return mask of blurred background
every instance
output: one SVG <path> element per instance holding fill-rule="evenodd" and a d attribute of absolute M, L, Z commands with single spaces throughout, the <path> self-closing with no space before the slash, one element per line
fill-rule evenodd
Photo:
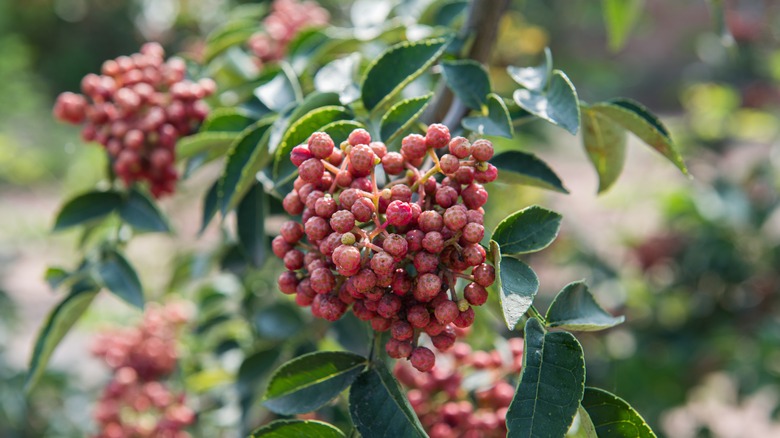
<path fill-rule="evenodd" d="M 626 323 L 603 334 L 579 336 L 588 357 L 588 383 L 617 393 L 637 408 L 660 435 L 672 437 L 780 437 L 780 122 L 780 3 L 769 0 L 697 1 L 646 0 L 624 48 L 610 51 L 600 2 L 517 0 L 502 22 L 494 59 L 494 88 L 511 90 L 502 72 L 506 65 L 526 65 L 549 45 L 557 67 L 567 72 L 585 102 L 625 96 L 642 102 L 665 120 L 694 177 L 687 180 L 657 154 L 638 144 L 630 146 L 624 173 L 613 189 L 597 198 L 597 179 L 577 138 L 539 121 L 521 126 L 522 142 L 554 168 L 572 194 L 562 195 L 527 188 L 518 197 L 516 188 L 495 187 L 491 193 L 491 218 L 498 219 L 524 205 L 540 203 L 564 214 L 562 234 L 553 246 L 530 260 L 542 280 L 538 307 L 542 310 L 566 283 L 585 278 L 604 307 L 626 315 Z M 36 330 L 58 298 L 43 278 L 47 265 L 72 265 L 78 234 L 49 232 L 62 198 L 95 186 L 107 164 L 101 148 L 81 143 L 77 129 L 54 123 L 50 110 L 58 92 L 77 89 L 84 74 L 98 71 L 103 60 L 134 52 L 147 40 L 161 41 L 171 53 L 190 50 L 238 3 L 227 0 L 5 0 L 0 3 L 0 376 L 0 437 L 79 437 L 92 431 L 90 410 L 108 373 L 90 354 L 90 339 L 106 326 L 137 321 L 139 315 L 105 293 L 58 349 L 39 388 L 28 398 L 21 389 Z M 177 196 L 162 203 L 178 232 L 173 236 L 141 236 L 127 249 L 150 297 L 191 293 L 176 287 L 186 255 L 219 239 L 217 230 L 197 238 L 203 182 L 187 180 Z M 212 436 L 207 431 L 228 429 L 237 419 L 235 411 L 216 409 L 196 436 Z M 206 392 L 230 376 L 202 372 L 184 382 L 189 390 Z M 197 288 L 230 296 L 237 287 L 227 276 Z M 338 22 L 342 1 L 322 1 Z M 195 357 L 206 347 L 190 342 L 187 355 Z M 237 321 L 229 330 L 242 334 L 248 329 Z"/>

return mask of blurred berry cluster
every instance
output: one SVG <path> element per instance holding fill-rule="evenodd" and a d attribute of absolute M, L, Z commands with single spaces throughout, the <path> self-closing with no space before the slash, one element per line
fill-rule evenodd
<path fill-rule="evenodd" d="M 102 75 L 89 74 L 80 82 L 83 95 L 65 91 L 59 96 L 54 107 L 54 116 L 60 120 L 77 125 L 84 124 L 82 135 L 86 141 L 96 141 L 106 148 L 111 158 L 114 172 L 128 185 L 141 179 L 150 182 L 150 190 L 155 197 L 174 192 L 178 176 L 175 167 L 175 146 L 177 139 L 195 132 L 208 113 L 208 107 L 202 99 L 214 93 L 216 86 L 212 80 L 205 79 L 195 82 L 185 79 L 186 67 L 183 60 L 175 57 L 165 60 L 163 47 L 156 43 L 147 43 L 135 54 L 106 61 L 102 67 Z"/>
<path fill-rule="evenodd" d="M 177 332 L 187 318 L 183 306 L 174 302 L 162 307 L 148 306 L 140 326 L 100 334 L 93 345 L 93 353 L 104 360 L 113 371 L 113 377 L 106 386 L 95 410 L 94 416 L 99 428 L 96 438 L 187 438 L 191 436 L 183 430 L 195 421 L 195 413 L 184 404 L 184 393 L 175 394 L 162 379 L 174 371 L 177 361 Z"/>
<path fill-rule="evenodd" d="M 467 438 L 492 438 L 505 437 L 507 433 L 505 419 L 508 408 L 514 396 L 515 388 L 506 378 L 510 375 L 518 375 L 522 367 L 523 340 L 519 338 L 508 339 L 507 348 L 502 351 L 473 351 L 466 343 L 456 343 L 448 353 L 438 355 L 439 364 L 431 373 L 419 373 L 406 363 L 398 362 L 393 373 L 408 390 L 407 397 L 425 429 L 432 438 L 462 437 Z"/>
<path fill-rule="evenodd" d="M 284 223 L 280 234 L 272 242 L 273 253 L 283 259 L 287 270 L 277 279 L 280 291 L 294 295 L 298 305 L 311 307 L 312 314 L 330 321 L 338 320 L 350 307 L 357 318 L 369 322 L 375 331 L 390 331 L 392 337 L 386 345 L 387 354 L 396 359 L 409 358 L 413 366 L 424 372 L 434 368 L 435 358 L 431 350 L 418 344 L 420 333 L 427 333 L 436 348 L 444 352 L 456 342 L 455 328 L 468 328 L 474 321 L 474 306 L 485 304 L 488 294 L 486 288 L 495 281 L 495 269 L 486 262 L 486 251 L 480 243 L 484 237 L 483 216 L 488 194 L 482 184 L 495 180 L 498 170 L 487 161 L 493 156 L 493 145 L 487 140 L 470 141 L 461 137 L 451 138 L 446 125 L 432 124 L 425 135 L 411 134 L 403 138 L 400 152 L 389 152 L 382 142 L 372 142 L 368 131 L 357 129 L 337 148 L 328 133 L 313 133 L 306 144 L 295 146 L 290 157 L 299 172 L 292 191 L 283 200 L 284 209 L 291 215 L 302 215 L 300 222 L 292 220 Z M 449 148 L 449 153 L 437 158 L 436 149 Z"/>
<path fill-rule="evenodd" d="M 253 53 L 258 57 L 261 65 L 270 62 L 282 59 L 286 53 L 287 47 L 291 40 L 304 28 L 322 26 L 327 24 L 329 19 L 329 13 L 314 1 L 274 0 L 272 7 L 272 11 L 263 21 L 263 30 L 251 36 L 248 44 Z"/>

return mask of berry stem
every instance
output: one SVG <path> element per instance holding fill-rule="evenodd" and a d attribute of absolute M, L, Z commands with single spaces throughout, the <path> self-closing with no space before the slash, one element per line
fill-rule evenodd
<path fill-rule="evenodd" d="M 326 169 L 335 175 L 341 170 L 338 167 L 334 166 L 330 163 L 323 159 L 320 160 L 325 168 Z"/>
<path fill-rule="evenodd" d="M 440 168 L 439 163 L 437 157 L 435 160 L 436 164 L 423 175 L 415 181 L 411 188 L 412 192 L 416 191 L 419 186 L 424 183 L 431 177 L 437 173 L 440 172 Z M 435 157 L 435 152 L 434 155 Z"/>

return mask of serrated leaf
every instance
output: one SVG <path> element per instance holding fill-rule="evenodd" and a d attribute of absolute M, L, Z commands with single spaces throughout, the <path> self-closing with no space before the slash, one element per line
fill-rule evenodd
<path fill-rule="evenodd" d="M 511 255 L 522 254 L 540 251 L 550 245 L 557 236 L 560 227 L 562 216 L 556 212 L 537 206 L 530 206 L 508 216 L 497 225 L 491 237 L 500 246 L 502 255 Z"/>
<path fill-rule="evenodd" d="M 269 151 L 274 155 L 285 133 L 290 125 L 308 113 L 318 108 L 340 104 L 339 95 L 336 93 L 327 93 L 313 92 L 306 97 L 301 104 L 296 106 L 285 109 L 274 122 L 270 131 L 269 144 Z"/>
<path fill-rule="evenodd" d="M 402 135 L 417 121 L 430 102 L 433 93 L 432 92 L 423 96 L 408 98 L 394 104 L 382 118 L 380 125 L 380 136 L 383 142 L 389 144 Z"/>
<path fill-rule="evenodd" d="M 579 103 L 575 88 L 566 75 L 559 70 L 553 70 L 547 89 L 543 92 L 527 89 L 516 89 L 512 97 L 517 105 L 536 116 L 554 124 L 562 127 L 574 135 L 579 130 L 580 120 Z"/>
<path fill-rule="evenodd" d="M 463 127 L 480 135 L 488 135 L 512 138 L 514 131 L 511 119 L 506 106 L 501 97 L 492 93 L 488 95 L 487 104 L 488 116 L 481 116 L 467 117 L 462 120 Z"/>
<path fill-rule="evenodd" d="M 34 387 L 43 373 L 54 350 L 67 333 L 88 308 L 98 291 L 98 287 L 90 282 L 80 282 L 72 287 L 70 292 L 49 314 L 36 338 L 25 383 L 25 391 L 30 392 Z"/>
<path fill-rule="evenodd" d="M 152 200 L 139 190 L 134 188 L 130 192 L 127 197 L 123 202 L 119 210 L 120 217 L 124 222 L 141 231 L 160 232 L 166 232 L 170 231 L 169 223 L 163 214 Z"/>
<path fill-rule="evenodd" d="M 232 142 L 238 137 L 239 133 L 229 132 L 201 132 L 196 134 L 181 138 L 176 145 L 176 150 L 177 160 L 191 158 L 206 152 L 217 154 L 228 150 Z"/>
<path fill-rule="evenodd" d="M 552 57 L 550 49 L 547 46 L 544 50 L 544 62 L 538 66 L 530 67 L 521 67 L 511 66 L 507 67 L 507 72 L 514 81 L 523 87 L 530 90 L 541 92 L 546 86 L 552 71 Z"/>
<path fill-rule="evenodd" d="M 624 400 L 602 389 L 587 387 L 584 392 L 584 396 L 582 400 L 582 405 L 588 413 L 595 427 L 598 438 L 656 438 L 655 434 L 640 415 Z"/>
<path fill-rule="evenodd" d="M 254 94 L 258 99 L 262 103 L 268 108 L 276 112 L 279 112 L 291 103 L 298 101 L 302 99 L 302 92 L 295 73 L 289 65 L 284 62 L 280 62 L 281 71 L 275 77 L 265 84 L 258 87 L 254 90 Z"/>
<path fill-rule="evenodd" d="M 335 121 L 323 126 L 318 130 L 327 133 L 333 140 L 336 145 L 338 145 L 347 140 L 350 133 L 356 129 L 365 129 L 366 127 L 362 123 L 350 120 L 341 120 L 339 121 Z"/>
<path fill-rule="evenodd" d="M 132 266 L 122 254 L 112 248 L 104 251 L 101 258 L 95 265 L 96 273 L 102 284 L 111 292 L 126 302 L 140 309 L 144 308 L 144 298 L 141 284 L 136 272 Z"/>
<path fill-rule="evenodd" d="M 267 408 L 279 414 L 286 415 L 291 415 L 314 411 L 337 396 L 355 380 L 367 363 L 366 358 L 351 353 L 341 352 L 315 352 L 298 357 L 282 365 L 275 373 L 271 379 L 263 403 Z"/>
<path fill-rule="evenodd" d="M 454 93 L 465 105 L 474 110 L 481 111 L 484 106 L 488 104 L 488 96 L 491 92 L 491 83 L 487 72 L 484 66 L 479 62 L 472 60 L 456 60 L 454 61 L 442 61 L 440 64 L 442 68 L 442 74 L 448 86 Z"/>
<path fill-rule="evenodd" d="M 390 47 L 377 58 L 367 69 L 361 87 L 361 97 L 365 108 L 369 110 L 383 106 L 391 100 L 407 85 L 419 76 L 434 63 L 443 52 L 446 46 L 447 40 L 440 38 L 411 42 L 403 42 Z"/>
<path fill-rule="evenodd" d="M 304 142 L 315 132 L 320 128 L 332 122 L 345 119 L 349 116 L 348 110 L 344 107 L 340 106 L 325 106 L 311 111 L 296 121 L 287 129 L 275 154 L 274 177 L 275 181 L 283 181 L 291 177 L 297 170 L 291 162 L 289 158 L 290 153 L 294 147 Z"/>
<path fill-rule="evenodd" d="M 360 375 L 350 389 L 349 406 L 351 418 L 357 430 L 365 437 L 428 437 L 393 375 L 386 370 L 383 364 L 377 362 L 373 367 Z"/>
<path fill-rule="evenodd" d="M 517 324 L 530 307 L 539 288 L 539 281 L 534 271 L 526 264 L 518 259 L 502 256 L 496 242 L 491 240 L 491 252 L 494 258 L 493 263 L 496 270 L 496 287 L 499 292 L 499 298 L 505 322 L 509 330 L 513 330 Z"/>
<path fill-rule="evenodd" d="M 122 204 L 122 197 L 118 192 L 112 191 L 92 191 L 77 196 L 66 202 L 57 215 L 53 229 L 55 231 L 59 231 L 74 226 L 93 222 L 106 216 L 116 210 Z"/>
<path fill-rule="evenodd" d="M 644 4 L 644 0 L 602 0 L 603 13 L 607 31 L 609 46 L 612 51 L 618 51 L 623 47 L 631 30 L 635 24 L 642 10 Z"/>
<path fill-rule="evenodd" d="M 596 104 L 590 106 L 592 110 L 604 115 L 619 125 L 631 132 L 674 164 L 687 176 L 688 170 L 672 141 L 667 130 L 658 118 L 641 105 L 628 99 L 620 99 Z"/>
<path fill-rule="evenodd" d="M 252 432 L 251 438 L 344 438 L 345 436 L 341 430 L 332 425 L 324 422 L 313 420 L 276 420 Z"/>
<path fill-rule="evenodd" d="M 612 327 L 623 322 L 624 316 L 614 317 L 603 309 L 596 301 L 583 280 L 569 284 L 559 293 L 551 304 L 547 312 L 546 319 L 549 327 L 557 327 L 574 331 L 597 331 Z"/>
<path fill-rule="evenodd" d="M 358 98 L 360 94 L 359 87 L 355 79 L 360 64 L 361 58 L 360 53 L 354 53 L 348 56 L 334 60 L 322 67 L 316 74 L 314 78 L 314 85 L 316 90 L 322 92 L 333 92 L 339 94 L 341 104 L 347 104 L 352 102 Z"/>
<path fill-rule="evenodd" d="M 248 111 L 234 107 L 223 107 L 211 111 L 203 123 L 200 133 L 213 131 L 218 132 L 241 132 L 257 120 L 251 117 Z"/>
<path fill-rule="evenodd" d="M 267 133 L 271 125 L 268 121 L 259 121 L 244 130 L 234 142 L 229 153 L 225 167 L 219 181 L 219 187 L 220 209 L 223 215 L 235 207 L 255 182 L 255 174 L 272 160 L 267 147 L 268 137 Z"/>
<path fill-rule="evenodd" d="M 498 181 L 513 184 L 529 185 L 568 194 L 568 190 L 564 187 L 560 179 L 549 167 L 544 161 L 532 154 L 519 151 L 508 151 L 495 156 L 490 160 L 498 170 Z"/>
<path fill-rule="evenodd" d="M 602 193 L 612 186 L 622 172 L 625 161 L 627 135 L 624 129 L 605 115 L 582 105 L 582 139 L 585 150 L 599 177 L 599 184 L 598 193 Z"/>
<path fill-rule="evenodd" d="M 236 213 L 237 225 L 237 232 L 240 246 L 245 252 L 249 259 L 256 268 L 262 266 L 266 258 L 266 249 L 265 216 L 267 209 L 267 197 L 260 184 L 255 183 L 238 205 Z"/>
<path fill-rule="evenodd" d="M 585 366 L 582 347 L 572 334 L 565 332 L 546 333 L 540 321 L 530 317 L 526 324 L 524 333 L 525 341 L 522 371 L 517 389 L 506 415 L 508 437 L 535 437 L 539 436 L 560 437 L 564 436 L 572 423 L 583 396 L 585 376 Z"/>

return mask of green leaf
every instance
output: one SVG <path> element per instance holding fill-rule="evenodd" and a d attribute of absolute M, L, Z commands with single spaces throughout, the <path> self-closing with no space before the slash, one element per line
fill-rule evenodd
<path fill-rule="evenodd" d="M 341 352 L 315 352 L 301 356 L 286 363 L 279 368 L 271 379 L 264 400 L 264 405 L 273 412 L 284 415 L 291 415 L 309 412 L 316 410 L 337 396 L 355 380 L 367 363 L 365 358 L 351 353 Z"/>
<path fill-rule="evenodd" d="M 549 327 L 557 327 L 574 331 L 596 331 L 612 327 L 623 322 L 624 316 L 614 317 L 604 310 L 596 301 L 583 281 L 577 281 L 569 284 L 559 293 L 551 304 L 547 312 L 546 319 Z"/>
<path fill-rule="evenodd" d="M 514 100 L 517 105 L 529 112 L 549 122 L 562 127 L 574 135 L 579 129 L 580 120 L 579 103 L 575 88 L 566 75 L 559 70 L 554 70 L 550 79 L 547 90 L 543 92 L 527 89 L 516 89 L 513 95 Z"/>
<path fill-rule="evenodd" d="M 499 181 L 512 184 L 529 185 L 568 194 L 568 190 L 564 187 L 560 179 L 549 167 L 544 161 L 532 154 L 519 151 L 509 151 L 494 156 L 491 161 L 499 171 L 498 176 Z"/>
<path fill-rule="evenodd" d="M 462 120 L 462 124 L 465 128 L 481 135 L 488 135 L 512 138 L 514 131 L 511 119 L 508 112 L 506 105 L 501 97 L 495 94 L 491 93 L 488 97 L 487 107 L 488 111 L 488 116 L 483 116 L 467 117 Z"/>
<path fill-rule="evenodd" d="M 237 208 L 237 232 L 240 246 L 244 250 L 252 264 L 256 267 L 262 266 L 266 258 L 266 236 L 264 222 L 267 209 L 267 197 L 260 184 L 256 183 L 242 199 Z"/>
<path fill-rule="evenodd" d="M 276 341 L 282 341 L 291 338 L 300 333 L 304 326 L 304 322 L 300 315 L 298 308 L 287 303 L 281 302 L 277 302 L 263 308 L 256 313 L 252 318 L 254 325 L 259 337 L 264 339 Z"/>
<path fill-rule="evenodd" d="M 595 428 L 586 410 L 580 405 L 578 408 L 577 413 L 570 428 L 564 438 L 598 438 Z"/>
<path fill-rule="evenodd" d="M 381 119 L 380 128 L 380 136 L 383 142 L 389 144 L 402 135 L 417 121 L 430 102 L 433 93 L 432 92 L 422 96 L 405 99 L 393 105 Z"/>
<path fill-rule="evenodd" d="M 239 133 L 229 132 L 202 132 L 182 138 L 176 143 L 176 154 L 178 160 L 194 157 L 202 153 L 208 152 L 216 155 L 228 150 L 232 142 L 238 137 Z"/>
<path fill-rule="evenodd" d="M 315 89 L 321 92 L 336 92 L 340 97 L 340 103 L 345 104 L 353 102 L 359 97 L 360 91 L 355 79 L 360 63 L 361 57 L 359 53 L 352 53 L 351 55 L 337 59 L 327 64 L 320 69 L 314 77 L 314 83 Z"/>
<path fill-rule="evenodd" d="M 118 192 L 112 191 L 92 191 L 77 196 L 66 202 L 57 215 L 53 231 L 59 231 L 74 226 L 92 222 L 104 217 L 116 210 L 122 204 L 122 197 Z"/>
<path fill-rule="evenodd" d="M 411 42 L 403 42 L 390 47 L 377 58 L 367 69 L 361 87 L 361 97 L 365 108 L 369 110 L 383 106 L 391 100 L 407 85 L 419 76 L 434 63 L 443 52 L 446 46 L 447 40 L 442 38 L 437 38 Z"/>
<path fill-rule="evenodd" d="M 635 24 L 642 10 L 644 4 L 644 0 L 602 0 L 603 13 L 607 31 L 609 46 L 612 51 L 618 51 L 623 47 L 631 30 Z"/>
<path fill-rule="evenodd" d="M 136 229 L 141 231 L 162 232 L 166 232 L 170 231 L 169 223 L 163 214 L 152 200 L 139 190 L 134 188 L 130 192 L 128 196 L 122 204 L 119 210 L 119 214 L 122 220 Z"/>
<path fill-rule="evenodd" d="M 602 193 L 611 187 L 618 178 L 624 168 L 627 139 L 627 135 L 624 129 L 605 115 L 588 107 L 583 105 L 581 109 L 583 116 L 582 122 L 583 126 L 582 139 L 585 150 L 599 177 L 599 184 L 598 193 Z"/>
<path fill-rule="evenodd" d="M 220 209 L 223 215 L 235 207 L 255 182 L 255 174 L 272 160 L 267 147 L 268 138 L 267 133 L 271 123 L 267 121 L 260 121 L 245 129 L 234 142 L 229 153 L 225 167 L 219 181 Z"/>
<path fill-rule="evenodd" d="M 513 330 L 517 324 L 530 307 L 539 288 L 539 281 L 534 271 L 525 263 L 515 258 L 509 257 L 502 257 L 496 241 L 490 241 L 491 251 L 494 258 L 494 265 L 496 269 L 496 287 L 499 292 L 499 298 L 505 322 L 509 330 Z"/>
<path fill-rule="evenodd" d="M 241 424 L 242 436 L 247 435 L 248 428 L 253 426 L 249 426 L 252 408 L 259 395 L 264 389 L 265 383 L 280 357 L 282 352 L 281 346 L 274 346 L 272 347 L 258 350 L 246 356 L 239 368 L 236 378 L 236 389 L 239 395 L 241 410 Z"/>
<path fill-rule="evenodd" d="M 283 181 L 291 177 L 297 170 L 291 162 L 289 158 L 290 153 L 294 147 L 302 143 L 306 142 L 309 137 L 320 128 L 332 122 L 350 117 L 348 111 L 345 107 L 339 106 L 325 106 L 311 111 L 293 123 L 286 131 L 279 146 L 276 150 L 275 156 L 274 179 L 277 181 Z"/>
<path fill-rule="evenodd" d="M 144 308 L 144 300 L 142 288 L 140 281 L 134 269 L 122 254 L 117 251 L 112 249 L 107 249 L 103 254 L 101 258 L 95 267 L 97 275 L 105 287 L 124 301 L 140 309 Z"/>
<path fill-rule="evenodd" d="M 211 33 L 206 39 L 204 55 L 204 64 L 207 64 L 219 55 L 223 53 L 231 47 L 240 45 L 246 42 L 257 30 L 257 21 L 246 19 L 248 20 L 237 20 L 230 22 Z"/>
<path fill-rule="evenodd" d="M 302 99 L 302 93 L 300 85 L 296 76 L 290 65 L 284 62 L 280 62 L 281 72 L 268 82 L 258 87 L 254 90 L 254 94 L 258 99 L 262 103 L 268 108 L 276 112 L 280 111 L 291 103 Z"/>
<path fill-rule="evenodd" d="M 201 133 L 213 131 L 218 132 L 240 132 L 256 121 L 250 116 L 248 111 L 234 107 L 224 107 L 218 108 L 210 112 L 208 116 L 205 120 L 200 130 Z"/>
<path fill-rule="evenodd" d="M 324 422 L 313 420 L 276 420 L 252 432 L 251 437 L 256 438 L 341 438 L 346 437 L 341 430 L 332 425 Z"/>
<path fill-rule="evenodd" d="M 24 388 L 28 392 L 32 390 L 43 373 L 54 350 L 67 333 L 88 308 L 99 290 L 97 286 L 91 283 L 80 283 L 73 286 L 70 292 L 49 314 L 36 339 L 31 358 Z"/>
<path fill-rule="evenodd" d="M 49 285 L 53 289 L 57 289 L 69 279 L 74 274 L 60 267 L 48 267 L 44 275 L 44 279 Z"/>
<path fill-rule="evenodd" d="M 216 214 L 218 207 L 219 192 L 218 190 L 219 180 L 213 183 L 204 198 L 203 205 L 201 226 L 198 233 L 202 234 Z"/>
<path fill-rule="evenodd" d="M 564 437 L 572 422 L 583 398 L 585 375 L 585 366 L 582 347 L 572 334 L 565 332 L 546 333 L 540 321 L 530 317 L 526 324 L 524 333 L 525 341 L 522 370 L 519 383 L 513 400 L 506 414 L 508 433 L 509 437 Z"/>
<path fill-rule="evenodd" d="M 300 105 L 285 109 L 274 122 L 270 131 L 269 144 L 269 152 L 274 155 L 285 133 L 290 125 L 311 111 L 326 106 L 340 104 L 339 95 L 335 93 L 327 93 L 313 92 L 306 97 Z"/>
<path fill-rule="evenodd" d="M 530 253 L 539 251 L 549 246 L 557 236 L 560 227 L 562 216 L 557 213 L 538 206 L 530 206 L 508 216 L 498 224 L 492 235 L 492 240 L 496 241 L 500 247 L 502 255 L 510 255 Z"/>
<path fill-rule="evenodd" d="M 356 129 L 360 128 L 365 129 L 366 127 L 362 123 L 350 120 L 340 120 L 326 124 L 318 130 L 328 134 L 333 140 L 336 145 L 338 145 L 347 140 L 350 133 Z"/>
<path fill-rule="evenodd" d="M 473 60 L 457 60 L 453 61 L 442 61 L 440 64 L 442 68 L 442 74 L 448 86 L 463 103 L 470 108 L 478 111 L 482 111 L 483 107 L 488 104 L 488 94 L 491 93 L 491 84 L 486 68 L 480 63 Z"/>
<path fill-rule="evenodd" d="M 318 59 L 321 53 L 326 53 L 327 49 L 332 45 L 333 40 L 320 29 L 314 28 L 305 28 L 300 30 L 287 47 L 287 56 L 293 69 L 298 75 L 302 75 L 310 66 L 317 64 L 321 64 Z"/>
<path fill-rule="evenodd" d="M 552 57 L 550 49 L 547 46 L 544 50 L 545 61 L 541 64 L 533 67 L 521 67 L 511 66 L 507 67 L 507 72 L 514 81 L 526 89 L 541 92 L 546 86 L 552 71 Z"/>
<path fill-rule="evenodd" d="M 360 375 L 350 389 L 349 406 L 351 417 L 356 428 L 363 437 L 428 437 L 421 424 L 393 375 L 380 363 L 376 363 L 373 367 Z"/>
<path fill-rule="evenodd" d="M 634 134 L 644 142 L 668 159 L 686 175 L 688 175 L 688 171 L 680 155 L 672 141 L 667 130 L 657 117 L 652 114 L 644 107 L 638 103 L 627 99 L 618 99 L 612 101 L 594 104 L 590 108 L 594 111 L 604 115 L 613 121 Z"/>
<path fill-rule="evenodd" d="M 584 392 L 584 397 L 581 404 L 587 411 L 600 438 L 655 438 L 656 436 L 641 416 L 624 400 L 602 389 L 587 387 Z"/>

